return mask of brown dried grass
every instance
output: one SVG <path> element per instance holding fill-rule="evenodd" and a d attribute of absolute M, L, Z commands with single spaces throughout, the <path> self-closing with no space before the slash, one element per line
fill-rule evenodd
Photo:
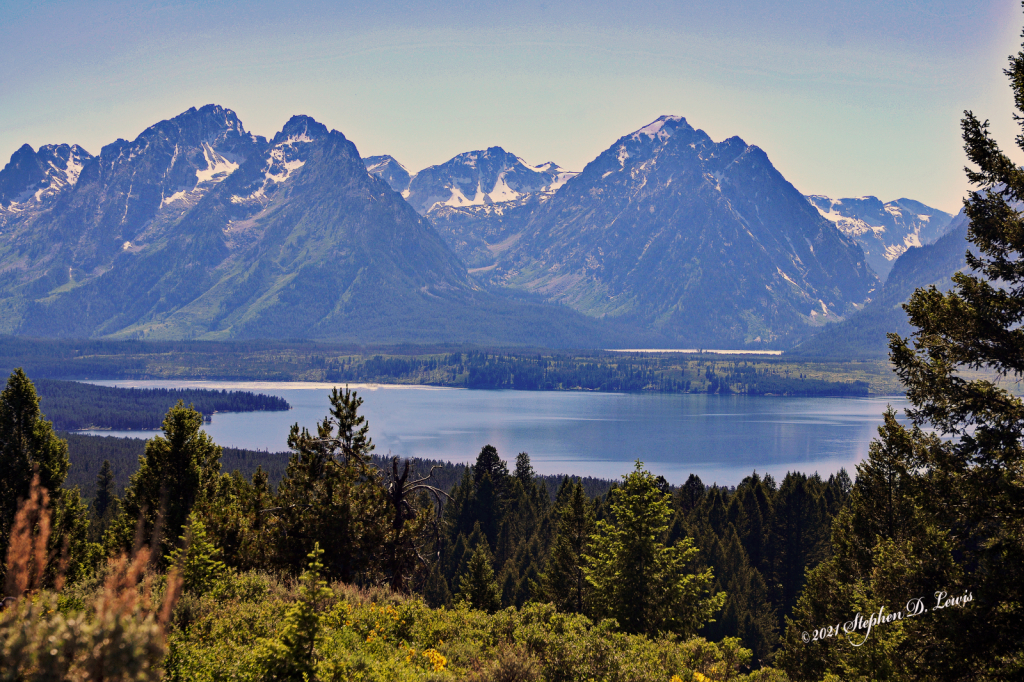
<path fill-rule="evenodd" d="M 153 604 L 153 585 L 158 575 L 152 570 L 151 557 L 155 556 L 159 532 L 154 533 L 153 547 L 142 547 L 143 521 L 140 517 L 136 530 L 135 546 L 131 555 L 123 553 L 108 560 L 104 584 L 96 602 L 96 612 L 101 618 L 110 615 L 121 617 L 137 616 L 143 618 L 152 614 L 161 626 L 166 626 L 182 590 L 183 580 L 177 567 L 168 573 L 162 600 L 159 606 Z M 48 490 L 39 484 L 39 478 L 37 473 L 32 479 L 28 497 L 21 501 L 13 523 L 7 557 L 5 594 L 15 600 L 42 589 L 46 567 L 55 555 L 47 550 L 51 531 L 51 515 Z M 62 588 L 69 559 L 68 542 L 64 540 L 53 586 L 56 592 Z"/>
<path fill-rule="evenodd" d="M 44 572 L 49 559 L 47 548 L 51 531 L 51 514 L 49 508 L 49 492 L 39 484 L 39 477 L 36 473 L 32 479 L 28 497 L 20 502 L 12 527 L 6 560 L 5 595 L 16 598 L 39 589 L 42 585 Z"/>

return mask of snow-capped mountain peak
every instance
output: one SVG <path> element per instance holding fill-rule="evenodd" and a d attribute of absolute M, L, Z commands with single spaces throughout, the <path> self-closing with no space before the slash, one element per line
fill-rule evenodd
<path fill-rule="evenodd" d="M 368 172 L 387 181 L 394 190 L 402 193 L 418 212 L 425 214 L 437 209 L 481 206 L 520 201 L 534 195 L 546 195 L 554 192 L 578 173 L 566 170 L 551 162 L 533 165 L 499 147 L 492 147 L 485 150 L 476 150 L 462 153 L 442 164 L 430 167 L 410 176 L 402 165 L 390 156 L 375 156 L 364 160 Z"/>
<path fill-rule="evenodd" d="M 906 198 L 884 203 L 876 197 L 869 196 L 835 199 L 822 195 L 807 195 L 807 199 L 817 210 L 821 216 L 832 223 L 842 232 L 857 241 L 864 251 L 868 263 L 883 280 L 887 276 L 897 258 L 910 248 L 932 243 L 944 234 L 954 216 Z"/>
<path fill-rule="evenodd" d="M 679 124 L 686 125 L 685 117 L 670 115 L 663 115 L 651 123 L 643 127 L 631 135 L 631 139 L 638 140 L 643 134 L 653 141 L 656 137 L 660 140 L 664 140 L 668 138 Z"/>
<path fill-rule="evenodd" d="M 16 211 L 22 210 L 30 204 L 47 201 L 76 185 L 83 169 L 94 157 L 79 146 L 64 144 L 42 146 L 36 151 L 26 144 L 16 152 L 0 174 L 0 208 L 9 207 Z"/>

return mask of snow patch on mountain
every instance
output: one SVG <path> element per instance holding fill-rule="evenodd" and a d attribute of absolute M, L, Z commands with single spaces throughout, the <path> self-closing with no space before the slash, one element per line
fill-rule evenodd
<path fill-rule="evenodd" d="M 821 195 L 807 195 L 807 199 L 816 209 L 821 216 L 830 222 L 841 232 L 857 241 L 864 251 L 869 265 L 883 278 L 887 275 L 894 261 L 910 248 L 933 242 L 943 235 L 953 216 L 908 199 L 901 199 L 884 203 L 872 196 L 835 199 Z"/>
<path fill-rule="evenodd" d="M 227 177 L 238 168 L 239 163 L 230 160 L 223 154 L 219 153 L 207 142 L 202 142 L 202 149 L 206 163 L 206 169 L 198 169 L 195 171 L 198 184 L 213 182 L 219 182 Z"/>
<path fill-rule="evenodd" d="M 404 168 L 390 157 L 374 157 L 366 162 L 368 172 L 384 179 L 423 215 L 442 209 L 481 206 L 521 201 L 532 196 L 546 196 L 555 192 L 578 174 L 564 169 L 551 162 L 533 165 L 499 147 L 493 147 L 486 150 L 472 151 L 457 155 L 444 164 L 428 167 L 413 175 L 405 186 Z"/>
<path fill-rule="evenodd" d="M 180 200 L 184 198 L 186 194 L 186 190 L 180 190 L 173 193 L 169 196 L 163 197 L 161 201 L 160 208 Z"/>
<path fill-rule="evenodd" d="M 639 140 L 640 136 L 644 135 L 653 140 L 656 138 L 662 141 L 667 139 L 672 135 L 671 131 L 665 129 L 666 123 L 677 123 L 683 120 L 681 116 L 663 115 L 651 123 L 643 127 L 631 135 L 632 140 Z"/>

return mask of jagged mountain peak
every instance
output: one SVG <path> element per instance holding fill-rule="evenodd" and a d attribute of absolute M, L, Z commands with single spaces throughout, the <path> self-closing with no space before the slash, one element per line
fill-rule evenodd
<path fill-rule="evenodd" d="M 0 207 L 6 208 L 12 205 L 33 201 L 38 202 L 49 200 L 76 184 L 83 169 L 94 157 L 78 145 L 60 144 L 43 145 L 37 152 L 26 143 L 12 155 L 11 160 L 0 172 Z"/>
<path fill-rule="evenodd" d="M 623 317 L 690 343 L 726 343 L 739 346 L 773 343 L 801 334 L 804 327 L 839 318 L 866 298 L 877 283 L 857 245 L 829 224 L 773 166 L 764 151 L 735 136 L 717 143 L 679 116 L 664 116 L 617 140 L 547 201 L 473 223 L 448 219 L 439 227 L 461 253 L 469 250 L 475 275 L 495 285 L 522 289 L 596 317 Z"/>
<path fill-rule="evenodd" d="M 426 168 L 413 176 L 404 195 L 417 211 L 423 214 L 446 208 L 461 208 L 523 201 L 537 194 L 551 194 L 577 174 L 550 162 L 533 166 L 498 145 L 481 150 L 462 152 L 445 163 Z"/>
<path fill-rule="evenodd" d="M 383 179 L 396 192 L 403 193 L 408 189 L 412 177 L 405 166 L 389 155 L 379 155 L 365 158 L 364 163 L 369 174 Z"/>
<path fill-rule="evenodd" d="M 673 115 L 662 115 L 655 120 L 631 134 L 630 138 L 637 140 L 643 135 L 652 140 L 656 138 L 664 140 L 671 136 L 678 127 L 682 127 L 691 128 L 684 117 Z"/>
<path fill-rule="evenodd" d="M 245 144 L 257 142 L 257 137 L 246 132 L 240 120 L 234 111 L 215 104 L 209 104 L 198 108 L 192 107 L 176 116 L 157 123 L 144 130 L 131 144 L 136 147 L 142 147 L 162 139 L 171 139 L 189 144 L 198 144 L 204 142 L 217 146 L 222 146 L 243 139 Z"/>
<path fill-rule="evenodd" d="M 289 119 L 280 132 L 276 134 L 271 143 L 273 145 L 291 142 L 310 142 L 327 136 L 331 133 L 326 126 L 305 115 L 295 115 Z"/>
<path fill-rule="evenodd" d="M 916 201 L 903 198 L 893 201 L 885 202 L 874 196 L 849 197 L 836 199 L 823 195 L 809 195 L 805 198 L 826 219 L 835 225 L 839 230 L 859 243 L 865 252 L 867 261 L 872 268 L 881 278 L 885 279 L 899 256 L 912 247 L 933 243 L 946 232 L 954 216 Z"/>

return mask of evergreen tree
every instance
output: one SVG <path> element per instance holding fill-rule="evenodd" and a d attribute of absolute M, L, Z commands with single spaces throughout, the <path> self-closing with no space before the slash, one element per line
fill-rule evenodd
<path fill-rule="evenodd" d="M 38 474 L 40 485 L 48 490 L 53 512 L 48 550 L 53 555 L 63 555 L 63 572 L 66 578 L 77 579 L 84 574 L 95 551 L 88 543 L 88 511 L 77 489 L 67 490 L 62 489 L 70 464 L 66 442 L 56 436 L 51 423 L 43 417 L 34 385 L 20 368 L 12 373 L 0 395 L 0 584 L 6 576 L 6 560 L 11 531 L 19 501 L 28 497 L 33 476 Z M 49 566 L 49 580 L 55 579 L 58 566 L 56 561 Z"/>
<path fill-rule="evenodd" d="M 520 452 L 517 456 L 514 477 L 518 479 L 524 488 L 528 490 L 532 488 L 534 483 L 535 472 L 530 461 L 528 453 L 524 452 Z"/>
<path fill-rule="evenodd" d="M 807 583 L 791 616 L 785 649 L 778 655 L 778 662 L 797 680 L 818 680 L 830 673 L 844 678 L 897 679 L 958 679 L 954 664 L 940 646 L 935 631 L 953 627 L 960 614 L 945 612 L 939 620 L 920 617 L 886 625 L 871 632 L 871 640 L 863 643 L 863 633 L 817 642 L 810 648 L 801 639 L 802 632 L 816 623 L 847 622 L 858 612 L 869 614 L 883 607 L 899 611 L 912 598 L 926 596 L 931 599 L 936 589 L 957 585 L 960 579 L 945 532 L 927 522 L 921 513 L 923 476 L 920 472 L 923 444 L 937 445 L 938 437 L 899 425 L 894 410 L 887 410 L 877 439 L 871 443 L 868 459 L 857 466 L 858 475 L 848 502 L 832 523 L 831 541 L 832 555 L 807 573 Z"/>
<path fill-rule="evenodd" d="M 695 508 L 705 493 L 705 487 L 699 477 L 694 474 L 690 474 L 685 483 L 680 488 L 677 497 L 677 505 L 684 514 L 689 512 Z"/>
<path fill-rule="evenodd" d="M 333 597 L 333 592 L 322 578 L 323 565 L 320 559 L 322 552 L 318 545 L 314 543 L 307 568 L 300 577 L 300 599 L 286 614 L 277 639 L 259 639 L 256 659 L 259 672 L 256 679 L 283 682 L 317 679 L 317 665 L 323 638 L 322 612 L 326 601 Z"/>
<path fill-rule="evenodd" d="M 163 433 L 147 441 L 144 456 L 140 457 L 139 468 L 131 478 L 122 502 L 120 516 L 107 533 L 107 541 L 112 549 L 130 550 L 135 542 L 137 523 L 142 530 L 142 542 L 150 542 L 155 534 L 170 549 L 181 534 L 194 507 L 211 499 L 219 480 L 221 449 L 202 429 L 203 418 L 200 413 L 179 401 L 168 412 L 163 423 Z"/>
<path fill-rule="evenodd" d="M 183 580 L 183 588 L 200 594 L 210 589 L 216 579 L 223 575 L 226 569 L 225 563 L 216 558 L 220 553 L 208 538 L 205 525 L 194 511 L 189 517 L 184 533 L 180 538 L 179 547 L 171 552 L 167 558 L 167 563 L 177 567 Z"/>
<path fill-rule="evenodd" d="M 116 500 L 116 491 L 113 472 L 109 460 L 104 460 L 100 470 L 97 476 L 96 493 L 93 501 L 93 508 L 97 519 L 103 519 Z"/>
<path fill-rule="evenodd" d="M 882 679 L 1017 680 L 1024 676 L 1024 440 L 1024 402 L 997 384 L 1006 377 L 1019 378 L 1024 371 L 1024 223 L 1019 207 L 1024 200 L 1024 173 L 990 135 L 988 124 L 966 111 L 962 126 L 966 155 L 975 168 L 967 170 L 968 179 L 979 188 L 963 204 L 970 223 L 968 238 L 974 247 L 966 256 L 968 269 L 954 274 L 952 290 L 918 289 L 904 307 L 915 330 L 909 340 L 890 334 L 890 357 L 912 406 L 906 410 L 911 426 L 900 426 L 891 410 L 857 477 L 848 508 L 839 514 L 831 532 L 835 557 L 811 573 L 778 661 L 797 679 L 817 679 L 826 673 Z M 872 632 L 875 641 L 854 649 L 842 641 L 829 642 L 811 654 L 799 634 L 843 609 L 896 608 L 921 595 L 934 605 L 936 591 L 974 597 L 968 607 L 939 610 Z M 1024 47 L 1006 70 L 1014 94 L 1017 122 L 1024 126 Z M 1024 150 L 1024 134 L 1015 143 Z"/>
<path fill-rule="evenodd" d="M 485 540 L 481 540 L 468 561 L 465 571 L 459 580 L 459 597 L 470 603 L 473 607 L 492 613 L 498 610 L 501 606 L 501 592 L 492 567 L 490 553 Z"/>
<path fill-rule="evenodd" d="M 564 476 L 556 492 L 555 499 L 555 506 L 558 507 L 562 506 L 571 496 L 574 485 L 572 481 L 568 476 Z"/>
<path fill-rule="evenodd" d="M 505 511 L 504 507 L 509 494 L 510 480 L 506 463 L 500 459 L 496 448 L 487 444 L 482 449 L 473 468 L 474 472 L 474 516 L 480 523 L 489 545 L 496 546 L 501 523 Z"/>
<path fill-rule="evenodd" d="M 814 566 L 824 559 L 828 549 L 827 532 L 829 521 L 821 496 L 822 490 L 821 480 L 798 472 L 789 472 L 774 497 L 770 544 L 773 548 L 772 577 L 776 593 L 773 601 L 778 606 L 781 613 L 789 613 L 795 604 L 805 581 L 806 569 Z"/>
<path fill-rule="evenodd" d="M 586 556 L 585 576 L 592 587 L 597 615 L 616 618 L 621 628 L 632 633 L 673 632 L 688 635 L 693 633 L 713 616 L 725 602 L 725 593 L 711 596 L 710 591 L 714 578 L 711 569 L 695 574 L 688 570 L 698 552 L 687 537 L 670 547 L 663 544 L 671 516 L 670 497 L 659 490 L 656 478 L 637 461 L 635 471 L 624 478 L 623 485 L 610 493 L 610 521 L 598 520 L 591 554 Z"/>
<path fill-rule="evenodd" d="M 433 608 L 437 608 L 449 605 L 451 601 L 451 595 L 449 587 L 440 567 L 435 563 L 431 568 L 424 586 L 423 593 L 423 597 L 427 604 Z"/>
<path fill-rule="evenodd" d="M 504 486 L 505 482 L 509 475 L 507 466 L 504 460 L 501 459 L 495 447 L 489 444 L 483 447 L 480 452 L 473 468 L 474 481 L 478 486 L 484 476 L 489 476 L 499 487 Z"/>
<path fill-rule="evenodd" d="M 386 494 L 378 471 L 366 465 L 374 445 L 367 434 L 368 426 L 357 411 L 362 402 L 355 392 L 332 390 L 330 415 L 318 424 L 315 436 L 297 424 L 292 427 L 287 443 L 293 451 L 284 477 L 278 488 L 277 506 L 267 511 L 274 515 L 273 528 L 278 565 L 292 570 L 316 545 L 322 550 L 325 575 L 346 581 L 373 580 L 379 577 L 384 557 L 384 545 L 391 522 Z"/>
<path fill-rule="evenodd" d="M 711 554 L 715 572 L 718 577 L 718 583 L 728 596 L 721 616 L 702 630 L 701 634 L 711 641 L 720 641 L 726 637 L 735 636 L 741 639 L 744 647 L 751 649 L 756 660 L 765 663 L 769 660 L 778 639 L 778 618 L 770 600 L 769 590 L 761 573 L 751 566 L 746 552 L 734 526 L 730 525 L 722 539 L 715 541 Z"/>
<path fill-rule="evenodd" d="M 0 579 L 6 570 L 6 558 L 10 535 L 19 500 L 27 498 L 34 473 L 38 472 L 40 485 L 53 494 L 61 488 L 70 466 L 66 442 L 57 437 L 50 422 L 45 421 L 39 407 L 39 399 L 32 383 L 19 367 L 8 378 L 5 389 L 0 394 L 0 472 L 0 534 Z"/>
<path fill-rule="evenodd" d="M 581 484 L 577 482 L 572 488 L 570 498 L 558 511 L 557 529 L 543 581 L 544 596 L 561 611 L 585 614 L 589 613 L 591 587 L 585 576 L 585 557 L 590 549 L 591 537 L 595 529 L 595 517 L 592 503 L 586 497 Z"/>

